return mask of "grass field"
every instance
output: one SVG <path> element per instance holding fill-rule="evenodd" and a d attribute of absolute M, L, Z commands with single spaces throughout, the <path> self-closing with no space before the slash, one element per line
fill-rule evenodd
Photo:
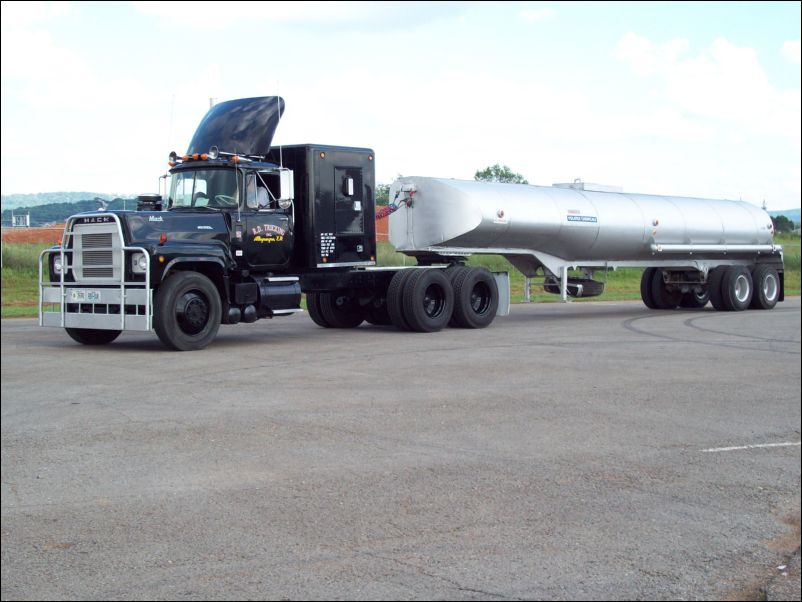
<path fill-rule="evenodd" d="M 38 258 L 41 251 L 51 244 L 3 244 L 2 291 L 2 317 L 32 317 L 37 315 L 38 283 Z M 621 269 L 614 271 L 596 273 L 596 278 L 607 282 L 603 296 L 590 299 L 609 300 L 640 299 L 639 287 L 642 269 Z M 783 235 L 776 237 L 776 242 L 785 246 L 785 295 L 800 295 L 800 236 Z M 512 302 L 524 301 L 524 276 L 501 256 L 474 256 L 469 261 L 469 265 L 483 266 L 493 271 L 508 271 L 510 275 Z M 396 252 L 388 242 L 378 242 L 378 264 L 384 266 L 415 265 L 414 259 Z M 559 296 L 543 293 L 541 286 L 534 286 L 538 282 L 543 282 L 542 278 L 533 280 L 531 300 L 538 302 L 559 300 Z"/>

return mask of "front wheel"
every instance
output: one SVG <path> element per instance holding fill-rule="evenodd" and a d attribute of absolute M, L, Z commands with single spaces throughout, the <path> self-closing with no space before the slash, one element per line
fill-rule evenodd
<path fill-rule="evenodd" d="M 66 333 L 74 340 L 79 343 L 86 345 L 102 345 L 110 343 L 116 339 L 121 334 L 122 330 L 108 330 L 96 329 L 74 328 L 65 328 Z"/>
<path fill-rule="evenodd" d="M 221 323 L 222 305 L 218 291 L 209 278 L 196 272 L 178 272 L 163 283 L 157 293 L 154 305 L 154 328 L 160 340 L 168 347 L 179 351 L 200 350 L 210 344 L 215 337 Z"/>

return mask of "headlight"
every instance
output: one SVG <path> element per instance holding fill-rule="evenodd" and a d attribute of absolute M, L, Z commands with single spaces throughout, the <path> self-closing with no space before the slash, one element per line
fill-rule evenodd
<path fill-rule="evenodd" d="M 135 253 L 132 257 L 132 269 L 134 273 L 145 273 L 147 269 L 148 265 L 148 258 L 145 254 L 141 253 Z"/>
<path fill-rule="evenodd" d="M 62 257 L 59 253 L 59 255 L 55 255 L 53 263 L 53 271 L 57 274 L 61 274 L 63 266 L 62 263 Z"/>

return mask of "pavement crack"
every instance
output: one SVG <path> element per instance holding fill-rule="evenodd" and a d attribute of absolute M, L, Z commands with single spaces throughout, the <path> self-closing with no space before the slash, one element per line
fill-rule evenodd
<path fill-rule="evenodd" d="M 407 568 L 410 568 L 419 574 L 442 582 L 448 584 L 458 591 L 469 592 L 501 599 L 504 600 L 518 600 L 522 601 L 526 598 L 520 598 L 476 588 L 468 587 L 461 584 L 457 581 L 453 579 L 427 571 L 422 567 L 414 563 L 405 561 L 392 557 L 362 551 L 360 554 L 376 559 L 389 561 Z"/>

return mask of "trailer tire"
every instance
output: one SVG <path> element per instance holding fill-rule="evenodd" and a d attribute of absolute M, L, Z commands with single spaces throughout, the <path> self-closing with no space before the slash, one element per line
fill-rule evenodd
<path fill-rule="evenodd" d="M 334 328 L 355 328 L 362 324 L 364 320 L 364 314 L 361 308 L 353 297 L 342 291 L 330 293 L 321 293 L 319 298 L 320 306 L 324 320 Z"/>
<path fill-rule="evenodd" d="M 121 334 L 122 330 L 85 329 L 87 328 L 65 328 L 66 333 L 75 341 L 84 345 L 104 345 L 112 342 Z"/>
<path fill-rule="evenodd" d="M 325 328 L 330 328 L 331 326 L 324 317 L 320 305 L 320 293 L 306 293 L 307 306 L 307 310 L 311 319 L 319 326 Z"/>
<path fill-rule="evenodd" d="M 406 284 L 409 279 L 418 270 L 406 269 L 395 273 L 388 288 L 387 297 L 387 307 L 390 318 L 393 325 L 400 330 L 407 331 L 412 330 L 404 317 L 403 306 L 403 294 Z"/>
<path fill-rule="evenodd" d="M 175 350 L 186 351 L 203 349 L 210 344 L 217 334 L 221 321 L 222 304 L 218 290 L 209 278 L 202 274 L 190 271 L 180 271 L 169 277 L 158 289 L 155 299 L 153 325 L 158 336 L 164 345 Z"/>
<path fill-rule="evenodd" d="M 454 306 L 453 315 L 458 326 L 465 328 L 485 328 L 493 322 L 498 308 L 499 298 L 498 287 L 492 274 L 484 268 L 471 268 L 457 276 L 454 285 Z"/>
<path fill-rule="evenodd" d="M 658 268 L 653 276 L 651 290 L 653 302 L 656 308 L 665 310 L 676 309 L 681 300 L 681 292 L 677 289 L 671 290 L 667 287 L 663 278 L 664 270 Z"/>
<path fill-rule="evenodd" d="M 696 291 L 690 291 L 683 294 L 679 304 L 681 307 L 686 308 L 700 309 L 706 306 L 710 299 L 710 293 L 708 289 L 704 289 L 701 293 Z"/>
<path fill-rule="evenodd" d="M 717 311 L 723 311 L 726 309 L 722 292 L 723 279 L 728 266 L 719 266 L 709 271 L 708 278 L 708 291 L 710 295 L 710 302 Z"/>
<path fill-rule="evenodd" d="M 752 300 L 754 287 L 751 272 L 744 266 L 734 265 L 728 267 L 724 275 L 722 282 L 722 294 L 725 310 L 730 311 L 741 311 L 748 308 Z"/>
<path fill-rule="evenodd" d="M 447 325 L 452 316 L 454 305 L 454 292 L 449 278 L 444 274 L 442 269 L 429 268 L 420 270 L 414 278 L 409 280 L 404 288 L 403 310 L 405 319 L 413 331 L 420 332 L 432 332 L 439 331 Z"/>
<path fill-rule="evenodd" d="M 652 292 L 652 283 L 658 269 L 653 267 L 645 269 L 642 275 L 640 286 L 640 291 L 643 303 L 650 309 L 657 309 Z"/>
<path fill-rule="evenodd" d="M 779 275 L 775 268 L 767 265 L 758 265 L 754 270 L 752 275 L 754 290 L 750 306 L 753 309 L 773 309 L 779 300 L 780 286 Z"/>

